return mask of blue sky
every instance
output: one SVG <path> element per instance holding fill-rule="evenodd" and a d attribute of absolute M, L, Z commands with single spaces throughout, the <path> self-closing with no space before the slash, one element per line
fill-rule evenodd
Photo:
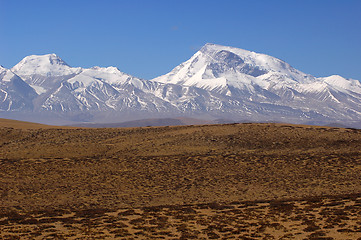
<path fill-rule="evenodd" d="M 21 0 L 0 0 L 0 64 L 9 69 L 27 55 L 55 53 L 70 65 L 75 67 L 108 66 L 116 66 L 122 71 L 142 78 L 149 79 L 166 73 L 182 62 L 188 59 L 203 45 L 208 42 L 236 47 L 267 54 L 282 59 L 301 71 L 317 76 L 325 76 L 336 74 L 349 78 L 361 80 L 361 0 L 341 0 L 337 1 L 327 0 L 222 0 L 215 1 L 209 0 L 145 0 L 141 1 L 133 0 Z"/>

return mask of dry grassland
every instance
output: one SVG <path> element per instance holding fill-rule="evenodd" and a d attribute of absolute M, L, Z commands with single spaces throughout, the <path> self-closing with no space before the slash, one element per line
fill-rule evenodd
<path fill-rule="evenodd" d="M 102 239 L 106 238 L 141 239 L 294 239 L 358 239 L 361 235 L 361 130 L 281 124 L 240 124 L 114 129 L 57 128 L 43 125 L 27 127 L 26 123 L 15 126 L 0 122 L 0 239 L 70 239 Z"/>

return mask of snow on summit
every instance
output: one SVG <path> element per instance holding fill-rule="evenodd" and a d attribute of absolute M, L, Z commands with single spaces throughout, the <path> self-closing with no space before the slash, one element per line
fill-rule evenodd
<path fill-rule="evenodd" d="M 360 94 L 361 94 L 361 84 L 358 80 L 346 79 L 338 75 L 332 75 L 332 76 L 321 78 L 319 79 L 323 80 L 326 83 L 338 89 L 339 90 L 344 92 L 346 90 L 356 92 Z"/>
<path fill-rule="evenodd" d="M 253 52 L 237 48 L 212 44 L 209 43 L 204 46 L 187 61 L 181 64 L 175 68 L 169 73 L 152 80 L 158 82 L 178 84 L 200 87 L 208 90 L 221 89 L 229 86 L 239 89 L 246 89 L 251 90 L 255 86 L 259 86 L 262 88 L 267 88 L 272 85 L 280 83 L 284 84 L 286 83 L 291 84 L 312 82 L 315 78 L 299 71 L 290 66 L 289 64 L 279 59 L 263 54 Z"/>
<path fill-rule="evenodd" d="M 20 76 L 26 76 L 35 74 L 45 76 L 57 76 L 68 75 L 76 73 L 80 68 L 72 68 L 67 64 L 59 57 L 55 54 L 47 54 L 45 55 L 35 55 L 27 56 L 11 69 L 14 72 Z"/>
<path fill-rule="evenodd" d="M 110 84 L 120 84 L 125 82 L 131 78 L 132 76 L 128 74 L 121 72 L 118 68 L 114 67 L 102 67 L 96 66 L 88 69 L 84 69 L 82 73 L 79 75 L 84 75 L 93 77 L 94 78 L 101 79 L 106 82 Z"/>
<path fill-rule="evenodd" d="M 2 86 L 0 96 L 4 103 L 0 105 L 0 111 L 18 111 L 26 110 L 26 116 L 33 112 L 36 118 L 38 110 L 51 116 L 62 117 L 65 121 L 111 121 L 103 116 L 111 116 L 116 121 L 132 120 L 135 115 L 139 118 L 152 116 L 159 117 L 192 115 L 193 116 L 209 116 L 213 118 L 227 118 L 237 121 L 287 121 L 291 123 L 305 123 L 309 122 L 324 124 L 338 122 L 347 123 L 351 126 L 359 126 L 361 115 L 361 84 L 358 80 L 346 79 L 337 75 L 319 78 L 303 73 L 280 59 L 267 55 L 238 48 L 207 43 L 188 60 L 174 68 L 171 72 L 151 80 L 144 80 L 125 73 L 114 67 L 73 68 L 55 54 L 27 56 L 10 70 L 0 67 L 0 82 Z M 42 119 L 42 123 L 51 123 Z"/>

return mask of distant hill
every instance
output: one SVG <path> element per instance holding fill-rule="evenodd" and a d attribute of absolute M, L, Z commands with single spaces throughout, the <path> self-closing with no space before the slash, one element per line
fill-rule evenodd
<path fill-rule="evenodd" d="M 102 128 L 107 128 L 130 127 L 149 127 L 166 126 L 170 126 L 193 125 L 216 124 L 221 124 L 234 123 L 234 121 L 226 119 L 205 120 L 192 118 L 155 118 L 153 119 L 145 119 L 115 123 L 92 123 L 72 124 L 71 126 L 79 127 Z"/>
<path fill-rule="evenodd" d="M 59 126 L 55 126 L 42 124 L 15 120 L 0 118 L 0 128 L 6 128 L 25 129 L 43 129 L 54 128 L 61 129 L 66 128 L 70 128 L 72 127 Z"/>

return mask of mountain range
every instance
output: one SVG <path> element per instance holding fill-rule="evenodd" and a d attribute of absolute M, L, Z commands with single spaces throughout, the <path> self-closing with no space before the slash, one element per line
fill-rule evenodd
<path fill-rule="evenodd" d="M 125 73 L 114 67 L 73 68 L 55 54 L 27 56 L 11 69 L 0 67 L 0 117 L 51 124 L 75 124 L 87 122 L 100 123 L 122 122 L 141 119 L 185 117 L 212 120 L 221 118 L 241 122 L 282 122 L 324 125 L 339 124 L 351 127 L 361 127 L 361 84 L 358 80 L 346 79 L 337 75 L 326 77 L 317 77 L 301 72 L 282 60 L 266 55 L 237 48 L 212 44 L 206 44 L 187 61 L 174 68 L 171 72 L 150 80 L 141 79 Z"/>

